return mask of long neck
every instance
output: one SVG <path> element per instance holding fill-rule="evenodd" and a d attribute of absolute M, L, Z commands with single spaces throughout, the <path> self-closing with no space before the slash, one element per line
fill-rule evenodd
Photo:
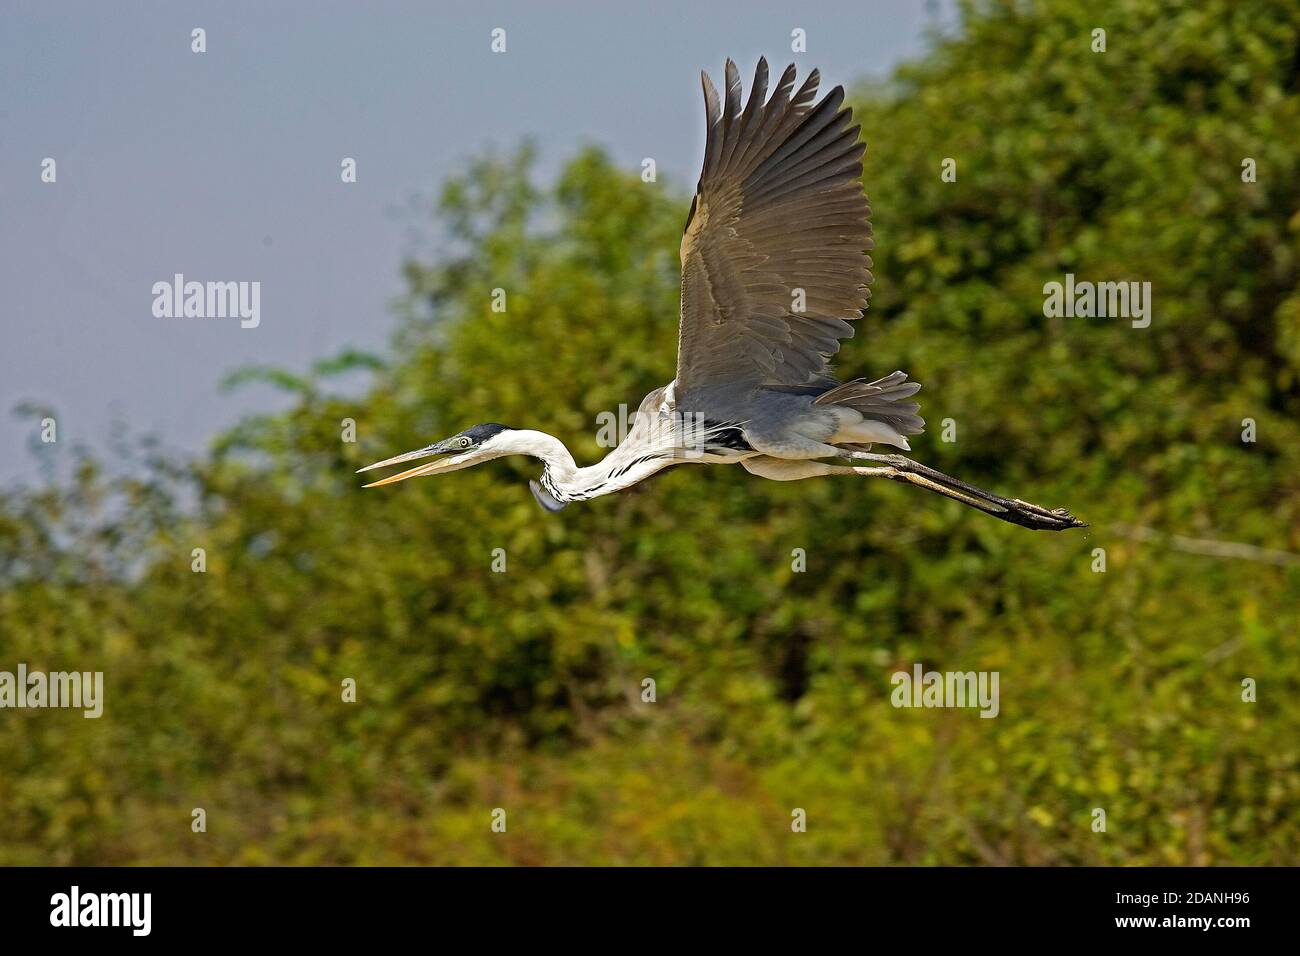
<path fill-rule="evenodd" d="M 560 505 L 575 500 L 583 500 L 619 491 L 644 479 L 672 463 L 671 455 L 639 453 L 626 441 L 611 451 L 597 464 L 580 468 L 566 447 L 559 439 L 541 431 L 521 430 L 512 435 L 512 451 L 533 455 L 545 464 L 539 484 Z"/>

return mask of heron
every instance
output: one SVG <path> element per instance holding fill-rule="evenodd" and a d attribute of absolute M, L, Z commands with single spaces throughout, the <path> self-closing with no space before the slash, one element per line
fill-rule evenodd
<path fill-rule="evenodd" d="M 883 478 L 918 486 L 1024 528 L 1057 531 L 1086 526 L 1067 511 L 1002 497 L 895 453 L 872 452 L 877 444 L 911 452 L 908 438 L 925 431 L 914 396 L 921 386 L 901 370 L 876 379 L 838 380 L 829 364 L 867 308 L 872 278 L 870 206 L 862 184 L 864 146 L 840 85 L 818 100 L 819 70 L 813 70 L 796 90 L 796 66 L 787 67 L 769 98 L 767 61 L 760 58 L 746 103 L 736 64 L 727 59 L 723 95 L 702 71 L 706 127 L 703 165 L 680 245 L 681 282 L 677 366 L 674 380 L 646 395 L 621 441 L 599 463 L 581 468 L 561 440 L 541 431 L 485 422 L 429 445 L 367 466 L 359 472 L 434 458 L 363 487 L 380 487 L 418 477 L 447 474 L 505 456 L 526 455 L 542 461 L 541 477 L 528 483 L 537 502 L 548 511 L 629 488 L 666 468 L 685 463 L 738 464 L 755 476 L 780 482 L 836 475 Z"/>

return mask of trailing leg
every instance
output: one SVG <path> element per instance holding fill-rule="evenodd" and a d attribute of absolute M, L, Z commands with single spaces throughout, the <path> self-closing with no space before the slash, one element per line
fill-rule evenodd
<path fill-rule="evenodd" d="M 842 451 L 843 455 L 852 459 L 879 462 L 881 466 L 872 468 L 862 467 L 850 469 L 859 474 L 882 477 L 919 486 L 980 510 L 1002 520 L 1034 530 L 1061 530 L 1087 526 L 1064 509 L 1049 509 L 1018 499 L 1008 499 L 947 475 L 900 455 L 882 455 L 859 451 Z"/>

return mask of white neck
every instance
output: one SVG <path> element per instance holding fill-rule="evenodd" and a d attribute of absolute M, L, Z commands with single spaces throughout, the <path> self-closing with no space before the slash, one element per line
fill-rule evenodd
<path fill-rule="evenodd" d="M 674 463 L 673 455 L 655 452 L 643 446 L 625 441 L 611 451 L 597 464 L 580 468 L 562 441 L 546 433 L 533 430 L 512 430 L 497 439 L 502 454 L 527 454 L 541 460 L 545 465 L 540 484 L 559 505 L 576 500 L 584 500 L 612 493 L 629 487 Z"/>

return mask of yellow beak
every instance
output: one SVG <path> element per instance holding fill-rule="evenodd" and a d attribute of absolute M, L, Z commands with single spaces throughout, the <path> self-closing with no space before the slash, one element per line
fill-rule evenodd
<path fill-rule="evenodd" d="M 427 463 L 367 484 L 362 487 L 369 488 L 385 486 L 412 478 L 458 470 L 488 459 L 494 456 L 478 449 L 470 448 L 462 454 Z M 360 468 L 357 473 L 443 454 L 451 450 L 452 439 L 447 440 Z"/>

